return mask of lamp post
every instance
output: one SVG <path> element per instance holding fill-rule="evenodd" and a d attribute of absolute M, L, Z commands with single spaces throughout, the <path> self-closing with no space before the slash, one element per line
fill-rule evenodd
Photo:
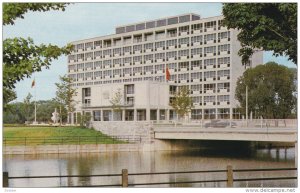
<path fill-rule="evenodd" d="M 248 87 L 246 84 L 246 127 L 248 127 Z"/>

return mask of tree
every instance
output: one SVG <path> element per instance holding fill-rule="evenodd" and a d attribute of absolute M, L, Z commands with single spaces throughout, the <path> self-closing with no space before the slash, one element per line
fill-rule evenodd
<path fill-rule="evenodd" d="M 31 93 L 28 93 L 28 94 L 25 98 L 23 102 L 24 106 L 24 115 L 26 119 L 26 121 L 29 121 L 30 119 L 31 116 L 32 118 L 33 108 L 33 104 L 31 100 L 33 96 L 32 97 Z"/>
<path fill-rule="evenodd" d="M 75 103 L 74 96 L 78 95 L 77 94 L 76 89 L 71 86 L 73 80 L 66 75 L 63 76 L 60 76 L 60 83 L 55 83 L 56 87 L 57 87 L 56 96 L 54 100 L 59 104 L 60 108 L 61 109 L 61 108 L 65 109 L 68 115 L 73 112 L 75 111 Z M 62 110 L 60 110 L 60 115 L 61 117 L 63 113 Z M 61 119 L 61 124 L 62 122 L 62 117 Z"/>
<path fill-rule="evenodd" d="M 8 103 L 16 99 L 17 98 L 16 93 L 13 89 L 3 88 L 3 109 L 4 111 L 8 109 L 9 108 L 9 104 Z"/>
<path fill-rule="evenodd" d="M 114 93 L 114 95 L 110 101 L 111 105 L 112 103 L 113 114 L 115 114 L 119 117 L 112 116 L 115 118 L 117 118 L 117 120 L 122 120 L 122 113 L 121 115 L 122 109 L 121 110 L 123 95 L 121 91 L 121 89 L 118 89 L 116 93 Z"/>
<path fill-rule="evenodd" d="M 246 84 L 248 87 L 248 112 L 255 112 L 257 116 L 265 118 L 274 119 L 282 119 L 287 118 L 292 114 L 292 109 L 296 109 L 297 100 L 295 95 L 296 89 L 295 78 L 293 70 L 289 69 L 283 65 L 279 65 L 274 62 L 269 62 L 264 65 L 259 65 L 254 68 L 248 69 L 244 72 L 243 76 L 238 77 L 235 97 L 240 103 L 242 109 L 245 109 L 246 103 Z"/>
<path fill-rule="evenodd" d="M 64 47 L 59 47 L 51 44 L 47 45 L 42 44 L 36 46 L 31 38 L 24 39 L 24 38 L 19 37 L 17 38 L 8 38 L 3 41 L 3 88 L 5 91 L 3 94 L 4 107 L 8 102 L 10 102 L 13 97 L 12 89 L 15 88 L 15 83 L 26 78 L 30 78 L 33 72 L 37 72 L 42 70 L 42 67 L 49 68 L 53 59 L 56 59 L 63 54 L 66 55 L 70 53 L 72 49 L 72 45 L 68 45 Z M 24 18 L 24 14 L 29 11 L 39 11 L 60 10 L 64 11 L 64 9 L 67 4 L 65 3 L 3 3 L 3 25 L 13 25 L 15 19 L 20 18 Z"/>
<path fill-rule="evenodd" d="M 174 97 L 171 101 L 170 105 L 175 111 L 180 118 L 184 117 L 190 111 L 193 106 L 192 100 L 190 96 L 189 95 L 189 91 L 187 87 L 183 87 L 177 91 L 174 95 Z"/>
<path fill-rule="evenodd" d="M 229 28 L 235 28 L 239 30 L 238 39 L 241 43 L 242 47 L 239 52 L 239 55 L 242 56 L 242 63 L 245 64 L 249 61 L 249 57 L 254 53 L 254 49 L 262 49 L 266 51 L 273 51 L 275 56 L 279 56 L 286 55 L 293 62 L 297 65 L 297 3 L 225 3 L 223 6 L 223 10 L 224 20 L 223 25 Z"/>

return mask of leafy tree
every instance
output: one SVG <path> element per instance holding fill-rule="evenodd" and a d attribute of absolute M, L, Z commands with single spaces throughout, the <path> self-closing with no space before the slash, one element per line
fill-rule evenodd
<path fill-rule="evenodd" d="M 184 117 L 190 111 L 193 106 L 191 96 L 190 98 L 189 93 L 190 93 L 187 87 L 182 87 L 181 89 L 177 91 L 174 95 L 174 98 L 171 100 L 170 105 L 175 111 L 180 118 Z"/>
<path fill-rule="evenodd" d="M 62 76 L 60 76 L 60 83 L 55 83 L 56 87 L 57 87 L 56 96 L 54 100 L 59 104 L 60 108 L 64 109 L 67 113 L 68 114 L 69 114 L 75 111 L 75 103 L 74 96 L 78 95 L 77 94 L 76 89 L 71 86 L 72 82 L 71 78 L 70 78 L 66 75 Z M 65 112 L 64 111 L 60 111 L 60 115 L 63 116 L 61 115 Z M 62 122 L 62 117 L 61 119 L 61 124 Z"/>
<path fill-rule="evenodd" d="M 53 10 L 60 10 L 64 11 L 66 6 L 69 3 L 3 3 L 3 25 L 9 25 L 7 24 L 13 25 L 15 19 L 20 18 L 24 19 L 24 17 L 23 15 L 29 11 L 44 11 L 42 12 Z"/>
<path fill-rule="evenodd" d="M 30 120 L 30 117 L 32 117 L 34 106 L 31 100 L 33 96 L 32 97 L 31 93 L 28 93 L 28 94 L 25 98 L 23 102 L 24 106 L 24 112 L 23 112 L 27 122 L 28 121 Z"/>
<path fill-rule="evenodd" d="M 8 109 L 10 107 L 8 103 L 16 99 L 17 98 L 16 93 L 13 89 L 3 88 L 3 109 L 4 111 Z"/>
<path fill-rule="evenodd" d="M 9 102 L 10 102 L 14 95 L 12 89 L 15 88 L 15 83 L 25 78 L 29 78 L 33 72 L 37 72 L 42 70 L 42 67 L 48 68 L 51 64 L 52 60 L 56 59 L 63 54 L 68 55 L 71 51 L 73 46 L 69 45 L 63 47 L 59 47 L 51 44 L 47 45 L 42 44 L 36 46 L 31 38 L 26 38 L 17 37 L 15 38 L 8 38 L 3 41 L 3 88 L 5 92 L 3 92 L 3 98 L 4 106 Z M 3 25 L 13 25 L 15 19 L 20 18 L 24 18 L 24 14 L 29 11 L 39 11 L 60 10 L 64 11 L 64 9 L 67 4 L 65 3 L 3 3 Z"/>
<path fill-rule="evenodd" d="M 284 55 L 288 56 L 291 61 L 297 64 L 297 3 L 225 3 L 223 7 L 224 22 L 223 24 L 229 28 L 236 28 L 240 31 L 238 35 L 238 40 L 242 43 L 242 48 L 239 52 L 239 55 L 242 56 L 242 63 L 245 64 L 249 61 L 249 57 L 254 53 L 254 49 L 262 49 L 268 51 L 273 51 L 275 56 Z"/>
<path fill-rule="evenodd" d="M 114 93 L 114 95 L 110 101 L 111 105 L 112 103 L 113 114 L 114 114 L 113 116 L 115 120 L 122 120 L 122 110 L 121 106 L 122 108 L 122 103 L 123 95 L 121 91 L 121 89 L 118 89 L 116 93 Z"/>
<path fill-rule="evenodd" d="M 282 119 L 290 117 L 292 110 L 296 108 L 297 100 L 295 94 L 296 91 L 295 76 L 293 71 L 282 65 L 278 65 L 277 63 L 273 62 L 269 62 L 264 65 L 259 65 L 254 68 L 248 69 L 244 72 L 243 76 L 238 77 L 235 97 L 239 101 L 242 108 L 245 109 L 246 103 L 246 98 L 245 94 L 246 90 L 246 84 L 248 87 L 248 112 L 256 112 L 256 115 L 261 116 L 264 118 L 277 119 L 281 118 Z"/>

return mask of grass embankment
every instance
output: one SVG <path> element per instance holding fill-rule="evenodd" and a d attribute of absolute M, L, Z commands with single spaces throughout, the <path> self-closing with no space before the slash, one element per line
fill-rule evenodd
<path fill-rule="evenodd" d="M 42 127 L 27 126 L 23 127 L 8 127 L 4 126 L 4 130 L 3 135 L 4 139 L 3 140 L 4 145 L 40 145 L 63 144 L 106 144 L 123 143 L 127 143 L 127 142 L 112 138 L 100 132 L 93 129 L 84 128 L 80 127 Z"/>

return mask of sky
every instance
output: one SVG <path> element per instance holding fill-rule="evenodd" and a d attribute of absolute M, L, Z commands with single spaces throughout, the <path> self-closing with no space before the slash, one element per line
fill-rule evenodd
<path fill-rule="evenodd" d="M 114 34 L 116 26 L 124 25 L 134 23 L 182 14 L 189 13 L 199 14 L 202 18 L 221 15 L 222 11 L 222 3 L 74 3 L 67 6 L 65 11 L 33 12 L 29 12 L 24 15 L 25 19 L 16 19 L 15 25 L 3 26 L 3 39 L 17 37 L 30 37 L 34 39 L 35 44 L 54 44 L 60 46 L 64 46 L 68 43 L 77 40 L 112 34 Z M 31 86 L 33 77 L 21 81 L 16 84 L 17 97 L 16 101 L 22 101 L 30 93 L 36 96 L 36 100 L 48 100 L 54 98 L 56 89 L 55 83 L 59 82 L 59 76 L 67 75 L 67 56 L 62 56 L 57 60 L 53 61 L 49 69 L 44 69 L 40 72 L 34 73 L 36 88 L 36 92 Z M 264 62 L 273 61 L 291 67 L 297 67 L 292 62 L 287 60 L 287 57 L 273 57 L 271 52 L 264 52 Z"/>

